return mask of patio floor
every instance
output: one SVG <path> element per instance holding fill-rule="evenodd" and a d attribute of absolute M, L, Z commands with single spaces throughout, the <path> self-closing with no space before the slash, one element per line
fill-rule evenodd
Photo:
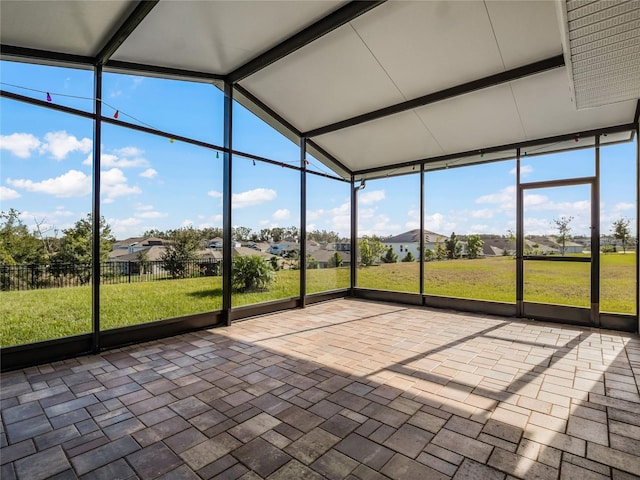
<path fill-rule="evenodd" d="M 109 352 L 31 368 L 2 375 L 1 479 L 64 479 L 237 479 L 482 479 L 531 478 L 554 479 L 640 478 L 640 339 L 637 335 L 479 315 L 352 300 L 340 300 L 239 322 L 230 327 L 192 333 Z"/>

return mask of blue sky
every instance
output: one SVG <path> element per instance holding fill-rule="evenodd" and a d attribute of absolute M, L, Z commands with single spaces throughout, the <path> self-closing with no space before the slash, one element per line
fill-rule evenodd
<path fill-rule="evenodd" d="M 222 156 L 203 148 L 104 123 L 102 142 L 102 211 L 118 239 L 135 236 L 150 228 L 168 229 L 183 226 L 222 226 Z M 93 126 L 90 120 L 0 98 L 1 119 L 0 124 L 0 198 L 2 211 L 14 208 L 22 212 L 25 224 L 41 223 L 43 230 L 52 234 L 70 226 L 91 210 L 91 161 Z M 141 124 L 215 144 L 222 144 L 222 93 L 212 85 L 106 73 L 104 77 L 103 114 L 112 116 L 118 109 L 120 120 Z M 515 160 L 464 168 L 450 168 L 425 175 L 426 228 L 443 234 L 502 233 L 515 228 Z M 234 158 L 234 199 L 233 224 L 259 230 L 267 227 L 300 225 L 299 172 L 238 157 Z M 368 181 L 365 189 L 359 192 L 359 234 L 394 235 L 419 226 L 419 176 L 410 175 Z M 65 69 L 2 61 L 0 68 L 1 88 L 44 100 L 48 91 L 54 103 L 92 111 L 92 71 Z M 631 143 L 601 149 L 601 232 L 609 232 L 613 221 L 622 216 L 635 220 L 635 145 Z M 525 234 L 553 234 L 552 219 L 572 215 L 573 234 L 586 234 L 589 230 L 589 187 L 571 187 L 528 191 L 525 204 Z M 308 176 L 308 228 L 332 230 L 349 237 L 349 185 L 315 176 Z M 299 148 L 243 108 L 237 105 L 234 111 L 234 149 L 292 164 L 299 162 Z M 522 160 L 523 182 L 593 175 L 593 150 L 580 150 L 553 156 L 528 157 Z M 309 168 L 329 173 L 328 168 L 309 156 Z"/>

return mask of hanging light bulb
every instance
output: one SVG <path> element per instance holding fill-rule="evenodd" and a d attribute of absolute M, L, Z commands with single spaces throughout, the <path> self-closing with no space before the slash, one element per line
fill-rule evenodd
<path fill-rule="evenodd" d="M 170 143 L 174 143 L 174 139 L 172 138 L 170 138 Z"/>
<path fill-rule="evenodd" d="M 579 138 L 580 137 L 576 136 L 575 135 L 574 140 L 576 143 L 579 142 Z"/>
<path fill-rule="evenodd" d="M 116 110 L 116 111 L 113 117 L 116 119 L 118 119 L 119 114 L 119 110 Z"/>
<path fill-rule="evenodd" d="M 49 92 L 46 92 L 46 98 L 47 102 L 51 102 L 52 100 L 51 96 Z"/>
<path fill-rule="evenodd" d="M 256 166 L 256 162 L 254 158 L 253 161 L 253 166 Z"/>
<path fill-rule="evenodd" d="M 220 158 L 219 157 L 219 153 L 220 152 L 216 151 L 216 159 Z"/>

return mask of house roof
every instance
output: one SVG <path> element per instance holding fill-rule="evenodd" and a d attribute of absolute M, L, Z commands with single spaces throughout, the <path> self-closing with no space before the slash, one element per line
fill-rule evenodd
<path fill-rule="evenodd" d="M 99 63 L 108 71 L 132 71 L 148 75 L 191 79 L 221 86 L 224 79 L 235 86 L 234 98 L 298 144 L 301 135 L 308 139 L 308 152 L 345 178 L 364 178 L 411 172 L 414 162 L 424 160 L 427 170 L 514 157 L 516 145 L 535 146 L 536 154 L 595 144 L 591 135 L 612 126 L 600 143 L 611 143 L 630 139 L 640 94 L 640 55 L 619 46 L 622 39 L 635 45 L 640 37 L 640 2 L 624 2 L 612 9 L 609 2 L 547 1 L 341 1 L 178 1 L 97 0 L 89 2 L 3 0 L 0 4 L 0 36 L 3 58 L 34 58 L 41 62 L 59 64 L 71 62 L 90 68 Z M 580 145 L 574 145 L 574 134 L 580 133 Z"/>
<path fill-rule="evenodd" d="M 415 229 L 400 234 L 392 237 L 385 240 L 384 243 L 418 243 L 420 240 L 420 229 Z M 424 230 L 425 242 L 432 243 L 436 243 L 441 242 L 447 239 L 448 237 L 428 230 Z"/>

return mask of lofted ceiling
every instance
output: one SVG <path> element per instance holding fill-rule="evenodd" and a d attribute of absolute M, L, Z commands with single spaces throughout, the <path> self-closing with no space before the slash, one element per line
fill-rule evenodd
<path fill-rule="evenodd" d="M 41 61 L 69 59 L 89 64 L 102 61 L 106 68 L 129 68 L 161 74 L 224 79 L 239 87 L 235 98 L 294 140 L 300 135 L 310 138 L 310 152 L 343 176 L 384 169 L 407 171 L 407 163 L 424 160 L 440 169 L 444 159 L 459 155 L 459 164 L 479 161 L 471 152 L 637 122 L 640 86 L 640 2 L 575 0 L 541 1 L 410 1 L 364 2 L 328 1 L 155 1 L 97 0 L 89 1 L 0 1 L 0 40 L 3 58 L 33 54 Z"/>

